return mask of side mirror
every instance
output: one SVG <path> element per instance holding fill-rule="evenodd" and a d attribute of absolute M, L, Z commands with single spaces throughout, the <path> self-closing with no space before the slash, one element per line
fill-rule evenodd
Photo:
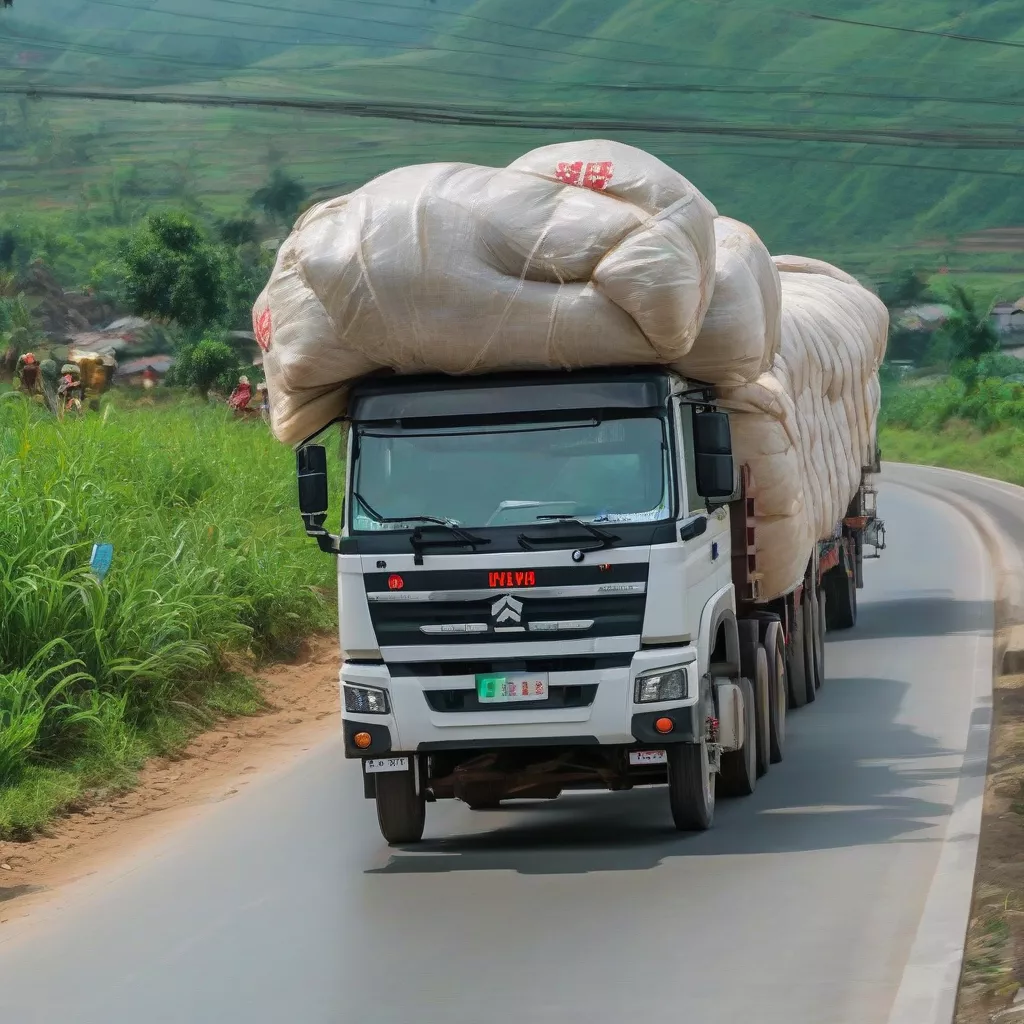
<path fill-rule="evenodd" d="M 736 491 L 735 469 L 732 451 L 729 414 L 717 411 L 705 411 L 694 414 L 694 447 L 696 488 L 699 496 L 706 499 L 730 498 Z"/>
<path fill-rule="evenodd" d="M 304 515 L 326 515 L 329 504 L 329 493 L 327 471 L 327 458 L 326 447 L 319 445 L 307 445 L 297 450 L 298 495 L 300 512 Z"/>

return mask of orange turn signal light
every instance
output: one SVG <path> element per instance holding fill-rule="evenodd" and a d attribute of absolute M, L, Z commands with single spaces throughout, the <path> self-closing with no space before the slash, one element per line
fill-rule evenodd
<path fill-rule="evenodd" d="M 667 717 L 662 717 L 655 721 L 654 726 L 656 731 L 662 734 L 666 734 L 672 732 L 674 728 L 674 723 L 672 719 Z"/>
<path fill-rule="evenodd" d="M 372 738 L 370 734 L 366 732 L 361 732 L 354 734 L 353 739 L 355 746 L 361 749 L 366 749 L 372 744 Z"/>

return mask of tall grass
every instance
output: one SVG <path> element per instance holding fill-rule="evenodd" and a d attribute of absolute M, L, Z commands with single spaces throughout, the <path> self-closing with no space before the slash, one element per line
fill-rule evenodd
<path fill-rule="evenodd" d="M 83 786 L 125 776 L 152 750 L 172 744 L 183 718 L 203 717 L 210 708 L 245 706 L 225 691 L 235 685 L 225 657 L 234 651 L 265 657 L 288 652 L 307 633 L 328 627 L 334 621 L 332 564 L 303 536 L 296 509 L 292 453 L 272 439 L 264 424 L 234 421 L 223 409 L 187 402 L 130 408 L 113 401 L 99 413 L 57 424 L 17 399 L 0 400 L 0 834 L 26 829 Z M 88 568 L 94 542 L 113 544 L 115 554 L 108 574 L 101 583 Z"/>
<path fill-rule="evenodd" d="M 880 442 L 885 459 L 962 469 L 1024 485 L 1024 386 L 1012 380 L 989 377 L 979 380 L 975 389 L 969 389 L 953 377 L 928 384 L 890 384 L 884 388 L 880 422 Z"/>

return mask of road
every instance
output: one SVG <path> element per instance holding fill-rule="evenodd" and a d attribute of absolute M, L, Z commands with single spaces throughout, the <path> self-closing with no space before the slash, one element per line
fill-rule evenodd
<path fill-rule="evenodd" d="M 787 757 L 760 784 L 754 797 L 720 804 L 713 831 L 684 837 L 670 831 L 665 791 L 581 795 L 478 814 L 452 802 L 431 806 L 426 841 L 415 851 L 389 851 L 377 833 L 373 804 L 362 799 L 358 772 L 332 743 L 211 812 L 158 847 L 70 894 L 58 911 L 0 933 L 0 1020 L 14 1024 L 271 1024 L 432 1024 L 578 1024 L 653 1018 L 732 1024 L 871 1024 L 887 1020 L 921 918 L 957 789 L 976 675 L 990 666 L 993 579 L 980 543 L 964 518 L 943 503 L 898 484 L 886 483 L 880 501 L 891 545 L 882 561 L 869 563 L 858 628 L 827 643 L 828 682 L 816 703 L 790 715 Z"/>

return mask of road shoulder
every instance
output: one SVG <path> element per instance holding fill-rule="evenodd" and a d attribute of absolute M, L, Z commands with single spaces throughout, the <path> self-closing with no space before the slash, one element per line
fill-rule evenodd
<path fill-rule="evenodd" d="M 130 791 L 87 806 L 54 822 L 44 835 L 27 842 L 0 842 L 0 925 L 23 918 L 58 895 L 69 884 L 100 871 L 182 825 L 205 808 L 231 798 L 256 779 L 282 769 L 301 754 L 338 733 L 337 639 L 332 637 L 311 639 L 295 663 L 272 666 L 258 674 L 271 709 L 262 715 L 228 720 L 197 736 L 178 757 L 154 759 L 141 770 L 137 785 Z"/>

